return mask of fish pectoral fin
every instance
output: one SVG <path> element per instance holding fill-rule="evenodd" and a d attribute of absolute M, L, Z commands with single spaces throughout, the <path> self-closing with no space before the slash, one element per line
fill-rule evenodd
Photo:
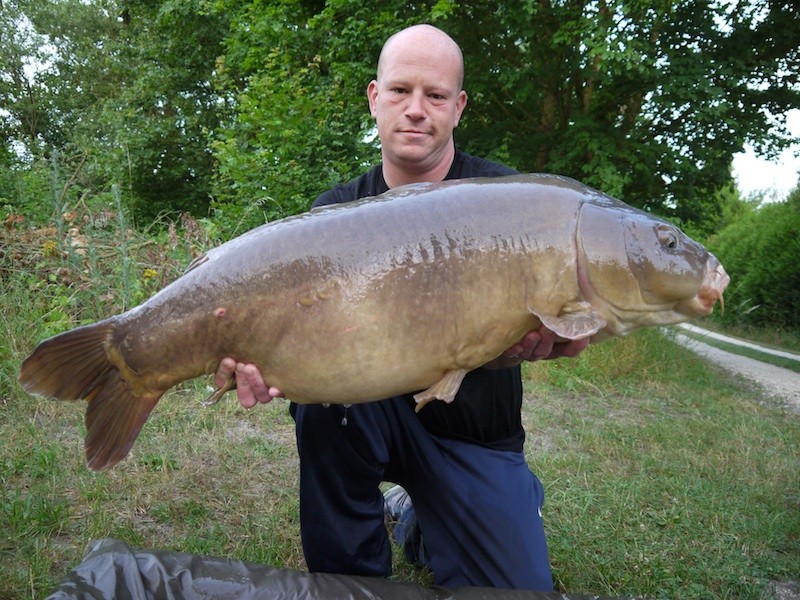
<path fill-rule="evenodd" d="M 437 399 L 450 403 L 454 400 L 456 394 L 464 378 L 468 371 L 461 369 L 446 372 L 443 377 L 427 389 L 414 395 L 414 398 L 417 403 L 415 411 L 418 412 L 430 401 Z"/>
<path fill-rule="evenodd" d="M 540 313 L 532 309 L 529 310 L 547 327 L 561 337 L 570 340 L 584 339 L 595 334 L 606 326 L 607 322 L 596 308 L 587 302 L 575 302 L 566 304 L 559 315 L 555 316 Z"/>

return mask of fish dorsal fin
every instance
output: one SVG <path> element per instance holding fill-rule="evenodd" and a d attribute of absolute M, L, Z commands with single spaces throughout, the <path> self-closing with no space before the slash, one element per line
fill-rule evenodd
<path fill-rule="evenodd" d="M 184 275 L 197 268 L 201 265 L 208 261 L 209 257 L 207 252 L 201 255 L 193 260 L 185 270 Z"/>
<path fill-rule="evenodd" d="M 607 322 L 596 308 L 587 302 L 571 302 L 564 305 L 558 316 L 545 314 L 529 309 L 544 325 L 563 338 L 571 340 L 584 339 L 595 334 L 606 326 Z"/>

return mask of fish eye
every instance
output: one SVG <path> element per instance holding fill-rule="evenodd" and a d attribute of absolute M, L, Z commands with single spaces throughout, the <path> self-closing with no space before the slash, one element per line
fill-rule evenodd
<path fill-rule="evenodd" d="M 669 226 L 663 225 L 658 228 L 658 235 L 661 246 L 667 249 L 673 250 L 678 247 L 678 237 L 675 229 Z"/>

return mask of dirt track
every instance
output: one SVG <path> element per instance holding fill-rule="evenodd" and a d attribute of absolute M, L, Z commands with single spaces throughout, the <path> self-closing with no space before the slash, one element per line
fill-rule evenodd
<path fill-rule="evenodd" d="M 724 351 L 684 335 L 678 332 L 676 336 L 677 341 L 726 370 L 754 382 L 764 389 L 767 394 L 784 402 L 791 411 L 800 414 L 800 373 L 753 359 Z M 788 358 L 795 358 L 800 362 L 800 356 L 789 353 L 781 352 L 758 346 L 754 344 L 703 330 L 693 325 L 682 326 L 696 333 L 700 333 L 730 343 L 758 349 L 763 352 L 774 354 Z"/>

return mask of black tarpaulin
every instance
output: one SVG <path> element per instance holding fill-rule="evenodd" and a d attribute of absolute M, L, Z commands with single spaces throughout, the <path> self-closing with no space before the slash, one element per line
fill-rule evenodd
<path fill-rule="evenodd" d="M 140 600 L 238 600 L 261 599 L 290 600 L 587 600 L 597 597 L 468 587 L 455 590 L 376 578 L 302 572 L 233 560 L 166 551 L 157 551 L 134 548 L 119 540 L 103 539 L 90 543 L 82 563 L 70 571 L 48 600 L 122 600 L 130 598 Z"/>

